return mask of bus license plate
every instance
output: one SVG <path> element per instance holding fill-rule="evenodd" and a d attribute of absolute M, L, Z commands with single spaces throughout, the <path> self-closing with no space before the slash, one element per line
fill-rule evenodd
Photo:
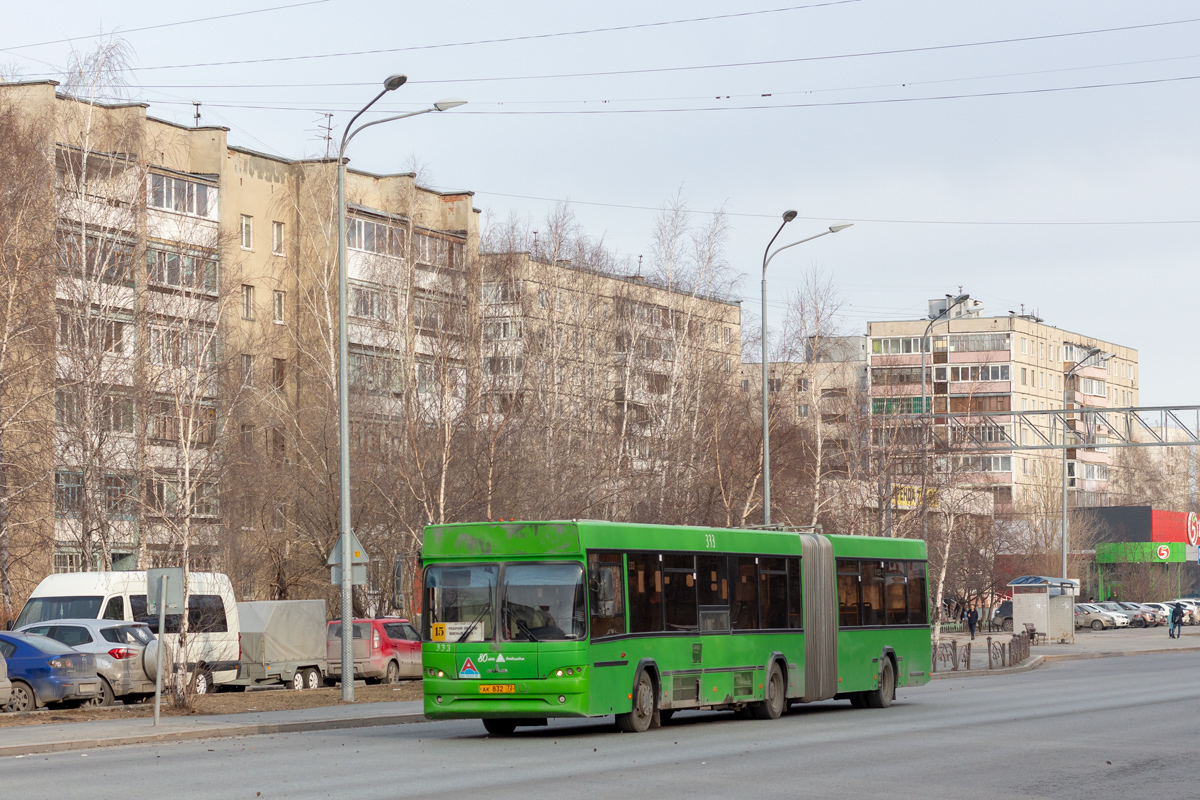
<path fill-rule="evenodd" d="M 515 684 L 481 684 L 478 691 L 483 694 L 502 693 L 515 693 Z"/>

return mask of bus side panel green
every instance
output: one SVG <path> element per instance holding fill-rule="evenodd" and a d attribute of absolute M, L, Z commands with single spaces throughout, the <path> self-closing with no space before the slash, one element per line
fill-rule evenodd
<path fill-rule="evenodd" d="M 931 651 L 928 628 L 898 628 L 878 630 L 851 630 L 839 632 L 838 638 L 839 656 L 839 692 L 871 691 L 878 687 L 880 664 L 878 660 L 886 648 L 890 647 L 897 657 L 899 673 L 896 678 L 898 686 L 921 685 L 929 681 Z M 916 677 L 909 677 L 912 672 L 924 673 Z"/>
<path fill-rule="evenodd" d="M 591 644 L 588 666 L 589 712 L 590 716 L 602 716 L 611 714 L 628 713 L 632 708 L 632 702 L 627 695 L 631 693 L 637 661 L 629 659 L 629 646 L 633 640 L 597 641 Z M 611 666 L 595 666 L 606 662 L 614 664 Z M 622 666 L 615 663 L 622 661 L 628 662 Z"/>

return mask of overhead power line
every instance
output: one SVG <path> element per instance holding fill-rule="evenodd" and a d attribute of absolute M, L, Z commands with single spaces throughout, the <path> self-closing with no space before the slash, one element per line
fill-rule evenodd
<path fill-rule="evenodd" d="M 755 16 L 862 2 L 859 0 L 828 0 L 823 2 L 779 8 L 731 13 L 727 14 L 587 29 L 515 36 L 457 42 L 319 54 L 312 54 L 254 59 L 154 66 L 135 68 L 141 70 L 155 70 L 312 60 L 450 48 L 546 39 L 642 29 Z"/>
<path fill-rule="evenodd" d="M 1056 87 L 1009 90 L 916 97 L 886 98 L 805 103 L 767 103 L 750 105 L 704 106 L 665 108 L 547 110 L 527 110 L 457 111 L 455 115 L 604 115 L 746 111 L 878 105 L 1041 94 L 1122 87 L 1186 82 L 1200 79 L 1200 74 L 1174 77 Z M 215 107 L 261 110 L 317 112 L 354 110 L 350 108 L 254 104 L 222 103 L 206 103 Z M 370 113 L 388 113 L 387 109 L 375 109 Z M 180 101 L 155 101 L 165 104 L 172 104 Z"/>
<path fill-rule="evenodd" d="M 871 218 L 848 216 L 798 216 L 797 219 L 821 222 L 841 222 L 924 225 L 1001 226 L 1094 226 L 1187 225 L 1200 224 L 1200 219 L 1158 220 L 1078 221 L 1018 221 L 905 219 L 897 218 Z M 651 206 L 544 197 L 495 192 L 475 188 L 476 195 L 481 195 L 547 202 L 657 212 L 663 209 L 659 206 Z M 778 220 L 778 213 L 755 213 L 724 211 L 717 212 L 685 209 L 686 213 L 710 215 L 716 213 L 734 217 L 759 218 Z"/>
<path fill-rule="evenodd" d="M 236 12 L 226 14 L 147 26 L 104 33 L 76 36 L 68 38 L 0 48 L 0 52 L 5 52 L 71 42 L 107 36 L 113 33 L 127 34 L 173 27 L 250 15 L 291 9 L 306 6 L 325 3 L 330 0 L 306 0 L 306 2 L 301 2 L 267 8 Z"/>
<path fill-rule="evenodd" d="M 589 72 L 426 80 L 410 80 L 409 84 L 435 84 L 485 82 L 633 75 L 799 63 L 939 51 L 1086 36 L 1198 23 L 1200 18 L 1185 19 L 1124 26 L 970 42 L 826 55 L 727 63 Z M 304 55 L 270 59 L 259 59 L 168 65 L 134 68 L 138 71 L 233 65 L 314 58 L 319 56 Z M 325 54 L 318 57 L 325 58 L 393 52 L 411 48 L 397 48 L 385 50 L 361 51 Z M 499 40 L 481 40 L 437 46 L 463 46 L 486 43 Z M 553 35 L 580 35 L 583 31 L 518 38 L 543 38 Z M 410 49 L 424 49 L 436 46 L 416 46 Z"/>

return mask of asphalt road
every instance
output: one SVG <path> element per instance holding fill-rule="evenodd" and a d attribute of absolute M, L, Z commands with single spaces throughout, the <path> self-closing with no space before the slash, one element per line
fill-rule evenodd
<path fill-rule="evenodd" d="M 0 795 L 6 798 L 120 797 L 253 798 L 351 798 L 438 797 L 475 800 L 518 798 L 856 798 L 1148 798 L 1163 800 L 1200 797 L 1196 752 L 1200 749 L 1200 653 L 1111 658 L 1053 664 L 1024 674 L 936 681 L 923 688 L 902 691 L 891 710 L 853 710 L 847 702 L 807 705 L 774 722 L 739 721 L 728 714 L 687 713 L 665 728 L 639 735 L 616 733 L 611 722 L 561 721 L 505 739 L 487 738 L 477 721 L 256 737 L 0 759 Z"/>

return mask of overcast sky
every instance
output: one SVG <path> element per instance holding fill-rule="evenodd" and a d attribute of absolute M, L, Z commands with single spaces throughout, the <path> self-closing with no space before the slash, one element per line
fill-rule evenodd
<path fill-rule="evenodd" d="M 985 314 L 1034 309 L 1047 323 L 1139 349 L 1142 405 L 1200 403 L 1200 371 L 1185 366 L 1196 356 L 1200 161 L 1200 6 L 1193 2 L 1021 1 L 984 3 L 877 0 L 690 0 L 686 2 L 370 2 L 366 0 L 209 0 L 203 4 L 62 0 L 47 6 L 10 4 L 0 38 L 0 62 L 30 78 L 51 77 L 99 31 L 121 33 L 134 51 L 132 97 L 150 102 L 153 116 L 190 124 L 193 99 L 202 101 L 202 123 L 229 126 L 231 143 L 290 157 L 321 154 L 320 111 L 333 111 L 336 132 L 390 72 L 407 73 L 410 82 L 376 107 L 396 114 L 454 95 L 471 101 L 466 107 L 391 124 L 354 140 L 353 165 L 377 172 L 403 171 L 415 153 L 439 188 L 474 190 L 487 218 L 542 217 L 556 200 L 570 200 L 586 229 L 625 255 L 646 254 L 655 211 L 612 206 L 657 207 L 680 191 L 698 212 L 722 208 L 731 214 L 730 260 L 743 272 L 744 320 L 757 322 L 761 252 L 787 207 L 800 211 L 780 242 L 803 238 L 834 222 L 854 221 L 855 227 L 788 251 L 771 265 L 772 315 L 806 271 L 818 267 L 833 276 L 847 303 L 847 325 L 860 333 L 868 320 L 921 317 L 928 298 L 963 289 L 985 302 Z M 270 8 L 275 10 L 141 31 L 137 28 Z M 625 29 L 481 43 L 476 42 L 621 27 Z"/>

